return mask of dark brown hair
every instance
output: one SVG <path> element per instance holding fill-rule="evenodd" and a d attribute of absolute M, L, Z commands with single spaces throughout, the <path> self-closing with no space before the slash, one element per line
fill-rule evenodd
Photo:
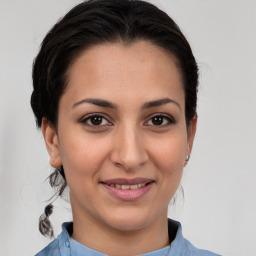
<path fill-rule="evenodd" d="M 82 52 L 92 46 L 99 44 L 121 42 L 119 43 L 129 44 L 141 40 L 145 40 L 162 48 L 176 57 L 178 66 L 182 75 L 185 95 L 185 114 L 187 126 L 196 114 L 197 100 L 198 74 L 198 68 L 189 44 L 177 25 L 167 14 L 148 2 L 137 0 L 88 0 L 76 6 L 71 10 L 60 20 L 54 26 L 47 34 L 42 43 L 41 48 L 34 62 L 33 69 L 33 85 L 34 89 L 31 98 L 31 105 L 36 118 L 37 127 L 41 127 L 42 119 L 44 116 L 57 130 L 58 110 L 59 101 L 61 96 L 64 92 L 68 82 L 67 72 L 72 64 Z M 63 191 L 66 186 L 66 182 L 63 167 L 56 169 L 54 173 L 50 176 L 50 186 L 59 188 L 58 195 L 61 196 Z M 45 214 L 41 216 L 40 226 L 40 230 L 43 235 L 53 236 L 53 231 L 48 218 L 53 208 L 48 205 L 45 210 Z"/>

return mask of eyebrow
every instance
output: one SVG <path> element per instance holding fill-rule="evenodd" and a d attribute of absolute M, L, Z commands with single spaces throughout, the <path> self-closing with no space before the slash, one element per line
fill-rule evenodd
<path fill-rule="evenodd" d="M 162 98 L 164 99 L 160 99 L 152 101 L 145 103 L 142 107 L 142 109 L 146 109 L 154 107 L 156 107 L 164 105 L 168 103 L 172 103 L 176 105 L 181 111 L 181 108 L 179 104 L 177 104 L 179 103 L 169 98 Z"/>
<path fill-rule="evenodd" d="M 117 105 L 114 104 L 108 101 L 102 99 L 88 98 L 86 99 L 84 99 L 75 103 L 76 104 L 73 104 L 72 108 L 73 108 L 81 104 L 85 103 L 89 103 L 102 107 L 104 107 L 112 109 L 117 109 Z"/>
<path fill-rule="evenodd" d="M 90 103 L 98 106 L 112 109 L 116 109 L 118 108 L 116 104 L 110 102 L 102 99 L 91 98 L 87 98 L 79 101 L 74 104 L 73 104 L 72 108 L 73 108 L 84 103 Z M 158 99 L 153 101 L 147 102 L 143 104 L 142 109 L 147 109 L 155 107 L 158 107 L 166 104 L 171 103 L 175 104 L 181 111 L 181 108 L 179 104 L 175 101 L 169 98 L 164 98 L 162 99 Z"/>

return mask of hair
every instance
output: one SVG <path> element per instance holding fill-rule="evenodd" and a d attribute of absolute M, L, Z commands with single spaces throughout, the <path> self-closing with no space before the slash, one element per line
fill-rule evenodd
<path fill-rule="evenodd" d="M 107 43 L 117 43 L 130 44 L 142 40 L 147 41 L 163 49 L 174 56 L 182 76 L 185 98 L 185 115 L 187 127 L 196 114 L 197 102 L 198 74 L 198 67 L 190 46 L 185 37 L 177 25 L 167 14 L 148 2 L 137 0 L 88 0 L 79 4 L 72 9 L 61 19 L 57 22 L 44 38 L 39 52 L 33 63 L 33 91 L 31 97 L 31 104 L 36 120 L 37 125 L 40 129 L 42 122 L 42 118 L 46 118 L 49 123 L 57 130 L 58 108 L 60 98 L 63 94 L 68 83 L 68 72 L 71 66 L 84 50 L 96 45 Z M 49 177 L 50 185 L 58 190 L 57 196 L 61 196 L 67 184 L 63 167 L 61 167 L 53 172 Z M 40 231 L 43 235 L 53 237 L 53 230 L 48 218 L 52 211 L 52 204 L 46 206 L 45 213 L 40 218 L 39 227 Z"/>

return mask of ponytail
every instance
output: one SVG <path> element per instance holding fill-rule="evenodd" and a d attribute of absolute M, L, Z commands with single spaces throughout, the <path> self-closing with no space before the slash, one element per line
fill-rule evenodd
<path fill-rule="evenodd" d="M 52 188 L 56 191 L 55 193 L 49 200 L 53 199 L 55 196 L 55 199 L 49 204 L 45 206 L 44 212 L 39 218 L 39 230 L 42 235 L 46 237 L 52 238 L 54 237 L 54 233 L 52 225 L 49 219 L 50 216 L 53 212 L 53 203 L 58 197 L 62 197 L 64 191 L 67 186 L 66 179 L 63 166 L 59 167 L 61 168 L 54 169 L 56 170 L 47 178 L 49 178 L 49 182 Z"/>

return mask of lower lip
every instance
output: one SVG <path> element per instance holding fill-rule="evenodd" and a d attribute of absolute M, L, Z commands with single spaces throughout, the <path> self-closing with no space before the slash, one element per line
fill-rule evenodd
<path fill-rule="evenodd" d="M 149 192 L 153 184 L 153 182 L 137 189 L 126 189 L 126 190 L 115 187 L 112 187 L 108 185 L 102 183 L 102 184 L 107 190 L 109 192 L 116 197 L 122 200 L 128 201 L 137 200 L 139 199 Z"/>

